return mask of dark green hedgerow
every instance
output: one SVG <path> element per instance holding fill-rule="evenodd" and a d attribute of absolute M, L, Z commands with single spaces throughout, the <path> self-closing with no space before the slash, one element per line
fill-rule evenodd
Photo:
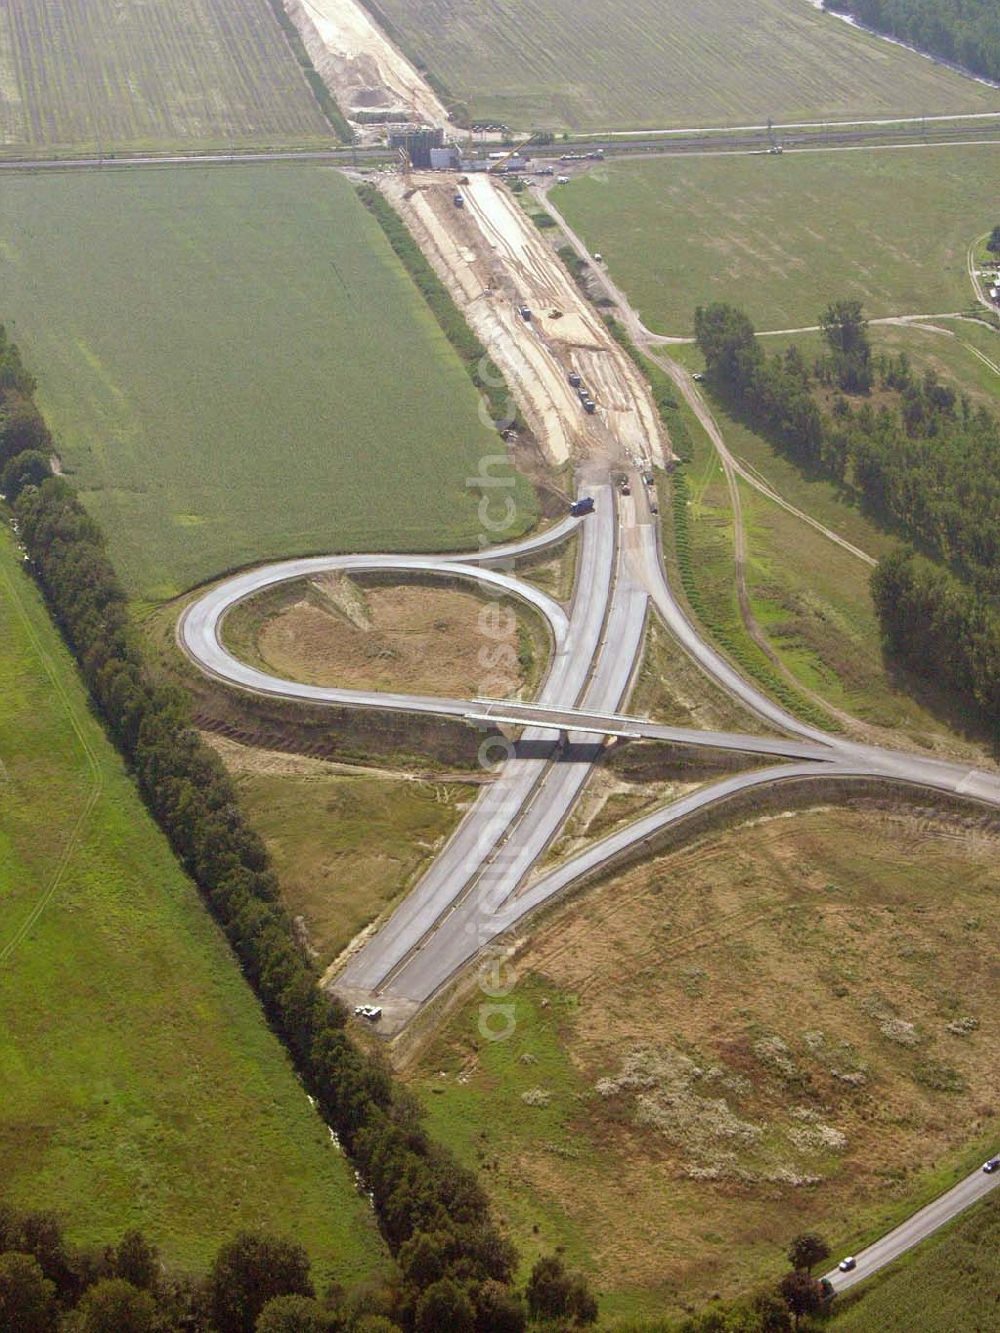
<path fill-rule="evenodd" d="M 793 714 L 823 730 L 840 730 L 822 710 L 802 698 L 771 666 L 751 642 L 733 633 L 717 616 L 702 594 L 692 550 L 689 501 L 690 497 L 685 468 L 692 456 L 692 444 L 689 431 L 668 375 L 639 351 L 619 321 L 606 318 L 609 329 L 646 378 L 679 461 L 671 478 L 671 500 L 675 557 L 685 595 L 695 615 L 731 659 Z"/>
<path fill-rule="evenodd" d="M 484 1282 L 510 1282 L 517 1256 L 491 1220 L 487 1197 L 474 1175 L 425 1134 L 411 1099 L 398 1088 L 383 1062 L 358 1050 L 346 1032 L 343 1005 L 320 992 L 316 970 L 303 954 L 291 919 L 280 902 L 278 885 L 263 842 L 242 816 L 235 787 L 220 761 L 193 726 L 187 696 L 179 688 L 154 682 L 145 668 L 140 638 L 131 620 L 126 595 L 107 556 L 104 535 L 63 477 L 45 476 L 51 442 L 31 397 L 35 385 L 0 327 L 0 464 L 33 570 L 60 629 L 78 661 L 95 705 L 133 774 L 143 798 L 224 931 L 273 1028 L 283 1040 L 326 1122 L 333 1127 L 370 1193 L 381 1228 L 393 1253 L 424 1232 L 433 1237 L 436 1258 L 430 1283 L 452 1276 L 475 1294 Z"/>
<path fill-rule="evenodd" d="M 341 142 L 348 144 L 354 142 L 354 133 L 328 88 L 313 64 L 298 29 L 286 11 L 281 0 L 269 0 L 272 11 L 287 40 L 293 54 L 303 73 L 320 108 Z"/>
<path fill-rule="evenodd" d="M 516 426 L 518 421 L 517 406 L 503 377 L 491 360 L 485 348 L 473 332 L 445 286 L 425 257 L 397 212 L 378 190 L 369 183 L 358 186 L 359 197 L 381 226 L 390 244 L 424 297 L 445 335 L 460 358 L 475 386 L 488 400 L 492 421 L 501 429 Z"/>

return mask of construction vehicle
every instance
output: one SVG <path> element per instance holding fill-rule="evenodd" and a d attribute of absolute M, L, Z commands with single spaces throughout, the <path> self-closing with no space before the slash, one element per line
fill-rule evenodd
<path fill-rule="evenodd" d="M 464 195 L 460 192 L 456 192 L 453 201 L 455 207 L 460 209 L 464 207 Z"/>
<path fill-rule="evenodd" d="M 583 403 L 590 397 L 588 390 L 582 384 L 577 387 L 578 396 Z"/>
<path fill-rule="evenodd" d="M 568 381 L 571 387 L 578 389 L 582 386 L 582 380 L 580 374 L 572 370 L 568 375 Z"/>
<path fill-rule="evenodd" d="M 596 404 L 594 400 L 588 397 L 583 402 L 584 410 L 589 414 L 594 414 L 596 411 Z"/>
<path fill-rule="evenodd" d="M 519 308 L 519 314 L 524 321 L 529 322 L 532 320 L 532 312 L 529 306 L 522 304 Z"/>
<path fill-rule="evenodd" d="M 584 497 L 571 503 L 570 508 L 570 514 L 574 517 L 581 517 L 594 512 L 595 504 L 593 497 Z"/>
<path fill-rule="evenodd" d="M 500 154 L 490 153 L 489 157 L 493 164 L 489 169 L 489 174 L 502 174 L 505 170 L 508 163 L 524 149 L 534 142 L 537 134 L 533 133 L 519 143 L 515 144 L 506 152 Z"/>

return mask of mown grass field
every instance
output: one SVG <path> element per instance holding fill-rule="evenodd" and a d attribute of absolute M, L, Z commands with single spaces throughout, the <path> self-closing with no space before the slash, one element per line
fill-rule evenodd
<path fill-rule="evenodd" d="M 0 142 L 11 149 L 115 151 L 240 145 L 303 145 L 331 140 L 333 131 L 314 99 L 266 0 L 156 0 L 123 5 L 114 0 L 67 0 L 59 4 L 40 4 L 30 0 L 8 0 L 0 13 Z"/>
<path fill-rule="evenodd" d="M 1000 1196 L 994 1195 L 912 1252 L 906 1259 L 863 1285 L 827 1326 L 839 1333 L 910 1333 L 917 1318 L 921 1333 L 982 1333 L 996 1325 L 998 1292 L 1000 1288 Z"/>
<path fill-rule="evenodd" d="M 755 0 L 737 7 L 726 0 L 503 0 L 488 6 L 464 0 L 378 0 L 413 56 L 425 63 L 479 119 L 497 117 L 514 126 L 585 129 L 706 125 L 849 116 L 913 115 L 997 109 L 1000 95 L 905 51 L 852 30 L 834 18 L 817 13 L 803 0 Z"/>
<path fill-rule="evenodd" d="M 221 936 L 145 810 L 89 708 L 76 672 L 5 530 L 0 535 L 0 1086 L 0 1174 L 5 1199 L 17 1205 L 58 1209 L 74 1241 L 111 1243 L 128 1227 L 142 1227 L 171 1264 L 202 1269 L 222 1239 L 242 1227 L 263 1228 L 304 1243 L 321 1276 L 347 1281 L 371 1271 L 384 1254 L 369 1210 L 355 1190 L 351 1171 L 329 1140 Z"/>
<path fill-rule="evenodd" d="M 267 557 L 344 550 L 464 548 L 477 545 L 479 492 L 468 485 L 483 455 L 503 452 L 499 437 L 479 423 L 477 398 L 466 372 L 379 230 L 342 175 L 320 166 L 167 169 L 123 177 L 114 173 L 6 180 L 0 219 L 5 315 L 40 385 L 39 397 L 67 471 L 109 536 L 112 558 L 134 595 L 162 599 L 219 573 Z M 537 514 L 534 493 L 517 482 L 518 526 L 529 527 Z"/>
<path fill-rule="evenodd" d="M 481 1170 L 527 1262 L 556 1244 L 593 1275 L 606 1316 L 676 1312 L 780 1272 L 787 1240 L 801 1229 L 819 1229 L 835 1247 L 856 1248 L 969 1170 L 995 1145 L 998 1123 L 991 1055 L 998 1025 L 992 998 L 1000 971 L 1000 952 L 990 930 L 997 886 L 996 835 L 970 835 L 959 821 L 937 825 L 906 811 L 818 809 L 716 832 L 606 882 L 544 920 L 515 964 L 514 1033 L 507 1041 L 483 1042 L 478 1030 L 480 995 L 456 1012 L 410 1076 L 437 1133 Z"/>
<path fill-rule="evenodd" d="M 814 326 L 830 299 L 861 299 L 869 316 L 952 313 L 971 307 L 972 291 L 966 270 L 967 247 L 994 220 L 1000 147 L 983 146 L 680 159 L 608 164 L 555 191 L 553 200 L 592 250 L 602 251 L 615 278 L 651 329 L 672 335 L 690 335 L 696 305 L 725 300 L 744 308 L 759 330 Z"/>

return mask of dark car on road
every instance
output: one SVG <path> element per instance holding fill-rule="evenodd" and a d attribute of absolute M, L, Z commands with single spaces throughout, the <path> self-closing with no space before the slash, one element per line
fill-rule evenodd
<path fill-rule="evenodd" d="M 856 1268 L 857 1262 L 853 1256 L 846 1256 L 838 1265 L 838 1269 L 842 1272 L 850 1272 Z"/>
<path fill-rule="evenodd" d="M 985 1162 L 982 1168 L 983 1172 L 990 1174 L 1000 1169 L 1000 1156 L 994 1156 Z"/>

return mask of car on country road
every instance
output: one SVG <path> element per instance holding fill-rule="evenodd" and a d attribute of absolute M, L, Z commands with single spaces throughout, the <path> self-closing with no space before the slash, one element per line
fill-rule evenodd
<path fill-rule="evenodd" d="M 1000 1156 L 994 1156 L 985 1162 L 982 1168 L 983 1172 L 990 1174 L 1000 1169 Z"/>
<path fill-rule="evenodd" d="M 846 1273 L 855 1269 L 857 1264 L 856 1258 L 852 1256 L 847 1256 L 839 1262 L 838 1267 L 839 1271 Z"/>

